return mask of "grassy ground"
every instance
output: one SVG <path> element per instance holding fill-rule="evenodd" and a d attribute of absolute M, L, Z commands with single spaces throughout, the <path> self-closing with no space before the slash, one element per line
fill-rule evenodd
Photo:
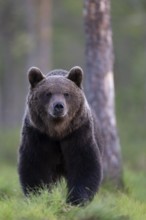
<path fill-rule="evenodd" d="M 124 177 L 125 179 L 126 190 L 122 192 L 118 191 L 109 190 L 102 187 L 100 191 L 95 198 L 90 204 L 83 208 L 77 207 L 72 207 L 66 204 L 65 201 L 66 190 L 64 181 L 63 181 L 52 189 L 53 190 L 49 193 L 44 189 L 39 196 L 32 196 L 29 198 L 24 198 L 19 185 L 16 167 L 10 166 L 1 166 L 0 169 L 0 220 L 5 220 L 66 220 L 78 219 L 87 220 L 103 219 L 108 220 L 146 220 L 146 196 L 145 192 L 146 178 L 143 174 L 136 174 L 132 172 L 126 170 Z"/>
<path fill-rule="evenodd" d="M 32 196 L 26 199 L 23 195 L 20 187 L 17 172 L 17 147 L 19 143 L 19 135 L 18 131 L 13 131 L 0 133 L 1 146 L 0 147 L 0 220 L 73 220 L 146 220 L 146 192 L 145 188 L 146 184 L 145 165 L 144 154 L 145 156 L 145 137 L 143 133 L 139 131 L 139 140 L 134 134 L 138 131 L 132 130 L 129 126 L 128 135 L 125 131 L 124 120 L 120 123 L 120 133 L 123 149 L 122 149 L 124 160 L 124 177 L 125 187 L 124 191 L 115 191 L 107 188 L 101 187 L 100 191 L 91 203 L 85 207 L 71 207 L 65 203 L 66 191 L 65 182 L 63 181 L 52 189 L 53 190 L 49 193 L 45 189 L 42 191 L 40 196 Z"/>

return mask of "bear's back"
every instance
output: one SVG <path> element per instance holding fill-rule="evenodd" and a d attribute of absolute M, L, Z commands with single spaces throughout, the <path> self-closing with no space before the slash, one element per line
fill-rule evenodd
<path fill-rule="evenodd" d="M 52 71 L 51 71 L 48 73 L 47 73 L 46 77 L 48 78 L 50 76 L 65 76 L 63 77 L 67 76 L 68 72 L 65 70 L 61 69 L 57 69 Z"/>

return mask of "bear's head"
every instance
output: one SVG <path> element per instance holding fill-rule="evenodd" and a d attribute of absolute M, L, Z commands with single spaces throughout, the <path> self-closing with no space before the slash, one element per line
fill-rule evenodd
<path fill-rule="evenodd" d="M 28 72 L 28 77 L 30 84 L 30 91 L 28 97 L 28 112 L 32 125 L 34 126 L 42 132 L 47 134 L 51 137 L 57 138 L 61 138 L 65 136 L 73 130 L 80 126 L 84 112 L 85 97 L 82 88 L 83 70 L 79 67 L 74 67 L 68 72 L 64 70 L 55 70 L 49 73 L 45 76 L 38 68 L 32 67 Z"/>

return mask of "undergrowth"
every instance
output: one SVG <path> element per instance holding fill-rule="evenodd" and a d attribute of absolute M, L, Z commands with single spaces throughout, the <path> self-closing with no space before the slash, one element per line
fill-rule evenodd
<path fill-rule="evenodd" d="M 126 220 L 146 220 L 146 191 L 145 193 L 146 178 L 143 173 L 136 173 L 125 168 L 124 176 L 125 184 L 125 189 L 122 191 L 110 190 L 106 188 L 102 187 L 95 197 L 91 203 L 84 207 L 74 207 L 69 205 L 65 203 L 66 193 L 66 188 L 65 181 L 63 180 L 52 188 L 51 192 L 48 192 L 47 189 L 42 190 L 40 195 L 36 196 L 32 195 L 28 198 L 25 198 L 22 193 L 19 183 L 17 172 L 17 168 L 12 166 L 1 166 L 0 169 L 0 219 L 3 220 L 70 220 Z"/>

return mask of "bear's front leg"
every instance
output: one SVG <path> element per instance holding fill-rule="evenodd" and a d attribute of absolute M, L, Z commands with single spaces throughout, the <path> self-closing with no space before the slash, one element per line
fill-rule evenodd
<path fill-rule="evenodd" d="M 101 158 L 99 150 L 97 144 L 91 134 L 88 133 L 88 135 L 80 128 L 81 129 L 77 131 L 72 135 L 64 140 L 61 144 L 66 166 L 67 171 L 67 175 L 68 195 L 67 202 L 72 204 L 75 205 L 79 205 L 77 204 L 83 205 L 92 199 L 95 194 L 97 191 L 101 182 L 102 175 L 102 171 Z"/>
<path fill-rule="evenodd" d="M 40 189 L 46 186 L 48 187 L 50 182 L 51 182 L 51 173 L 49 173 L 49 170 L 46 170 L 45 163 L 46 162 L 42 163 L 38 157 L 37 159 L 37 156 L 33 154 L 28 155 L 24 153 L 20 155 L 19 162 L 18 170 L 19 172 L 19 177 L 22 188 L 25 195 L 29 195 L 30 192 L 37 193 L 38 193 Z"/>
<path fill-rule="evenodd" d="M 19 160 L 18 167 L 19 177 L 22 188 L 25 195 L 27 195 L 31 192 L 35 192 L 36 193 L 41 188 L 45 186 L 49 187 L 55 180 L 55 175 L 53 171 L 52 172 L 52 167 L 54 164 L 55 159 L 57 158 L 56 153 L 54 149 L 56 149 L 56 147 L 55 143 L 50 141 L 46 136 L 42 134 L 31 126 L 26 127 L 25 125 L 23 129 L 23 130 L 21 143 L 19 151 Z"/>

